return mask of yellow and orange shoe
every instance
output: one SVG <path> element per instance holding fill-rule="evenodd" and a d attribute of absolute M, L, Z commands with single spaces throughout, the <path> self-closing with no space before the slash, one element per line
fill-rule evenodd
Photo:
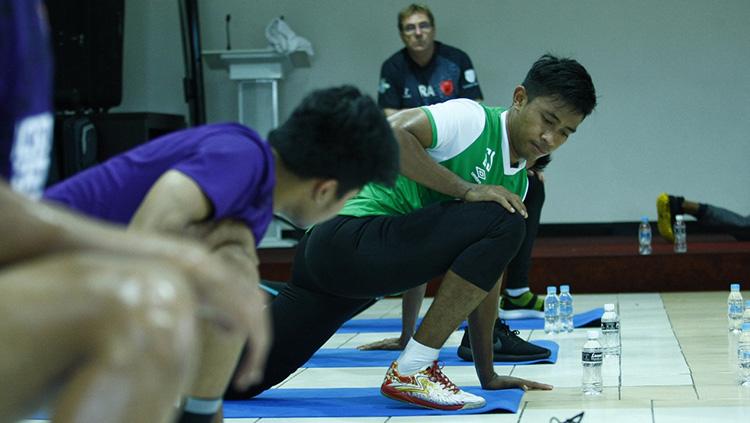
<path fill-rule="evenodd" d="M 395 400 L 427 408 L 452 411 L 477 408 L 483 407 L 486 403 L 484 399 L 476 395 L 463 391 L 450 381 L 442 371 L 442 367 L 436 361 L 430 366 L 413 375 L 406 376 L 399 374 L 397 362 L 395 360 L 388 370 L 381 388 L 382 395 Z"/>
<path fill-rule="evenodd" d="M 675 216 L 678 214 L 682 214 L 682 204 L 684 200 L 684 197 L 671 196 L 666 193 L 661 193 L 657 198 L 656 204 L 658 219 L 658 230 L 661 236 L 670 242 L 674 242 L 673 226 L 675 221 Z"/>

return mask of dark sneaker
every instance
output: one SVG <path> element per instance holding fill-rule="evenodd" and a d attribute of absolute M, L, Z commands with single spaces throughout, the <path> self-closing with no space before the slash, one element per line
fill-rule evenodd
<path fill-rule="evenodd" d="M 502 320 L 496 319 L 493 331 L 493 361 L 498 362 L 518 362 L 544 359 L 550 357 L 551 351 L 547 349 L 528 342 L 518 336 L 519 331 L 511 330 Z M 457 352 L 458 356 L 464 360 L 469 361 L 474 361 L 467 329 L 465 332 Z"/>
<path fill-rule="evenodd" d="M 657 208 L 658 222 L 657 228 L 661 236 L 670 242 L 674 242 L 673 226 L 675 221 L 675 215 L 682 214 L 682 204 L 684 201 L 684 197 L 672 196 L 662 192 L 657 198 L 656 204 Z"/>
<path fill-rule="evenodd" d="M 529 290 L 520 296 L 514 297 L 504 293 L 501 298 L 499 315 L 501 319 L 511 320 L 514 319 L 537 318 L 544 318 L 544 300 Z"/>

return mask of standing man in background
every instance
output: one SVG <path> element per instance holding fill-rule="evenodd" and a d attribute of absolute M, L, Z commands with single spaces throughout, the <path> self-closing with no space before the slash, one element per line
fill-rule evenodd
<path fill-rule="evenodd" d="M 482 102 L 483 97 L 471 59 L 463 50 L 435 41 L 436 30 L 433 12 L 426 5 L 412 3 L 397 14 L 397 24 L 404 47 L 384 61 L 381 67 L 378 95 L 378 104 L 388 117 L 401 110 L 440 103 L 454 98 L 466 98 Z M 426 291 L 426 283 L 403 293 L 403 326 L 401 339 L 389 339 L 362 346 L 361 349 L 402 349 L 414 333 L 418 312 Z"/>
<path fill-rule="evenodd" d="M 465 98 L 481 101 L 483 97 L 472 62 L 467 54 L 460 49 L 435 41 L 436 29 L 433 14 L 427 6 L 412 3 L 398 13 L 398 28 L 405 47 L 394 54 L 382 64 L 380 76 L 378 104 L 388 116 L 402 109 L 430 105 L 456 98 Z"/>

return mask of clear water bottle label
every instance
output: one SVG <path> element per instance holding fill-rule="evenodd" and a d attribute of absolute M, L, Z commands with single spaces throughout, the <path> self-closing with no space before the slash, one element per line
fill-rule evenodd
<path fill-rule="evenodd" d="M 741 303 L 738 303 L 734 304 L 729 304 L 728 309 L 728 313 L 731 314 L 742 314 L 744 310 L 743 311 L 744 307 Z"/>
<path fill-rule="evenodd" d="M 583 351 L 582 354 L 582 361 L 585 362 L 601 363 L 603 359 L 603 354 L 601 351 L 597 352 L 589 352 Z"/>
<path fill-rule="evenodd" d="M 619 330 L 620 324 L 619 326 L 619 321 L 614 321 L 616 322 L 602 322 L 601 328 L 603 331 L 614 330 Z"/>

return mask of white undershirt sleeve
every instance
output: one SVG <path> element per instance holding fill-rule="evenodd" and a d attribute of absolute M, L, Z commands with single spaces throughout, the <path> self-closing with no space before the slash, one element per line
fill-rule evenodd
<path fill-rule="evenodd" d="M 483 107 L 475 101 L 467 99 L 455 99 L 425 107 L 429 111 L 428 115 L 432 122 L 435 133 L 433 137 L 433 145 L 425 151 L 437 162 L 442 162 L 458 155 L 472 144 L 483 132 L 486 122 L 486 115 Z"/>

